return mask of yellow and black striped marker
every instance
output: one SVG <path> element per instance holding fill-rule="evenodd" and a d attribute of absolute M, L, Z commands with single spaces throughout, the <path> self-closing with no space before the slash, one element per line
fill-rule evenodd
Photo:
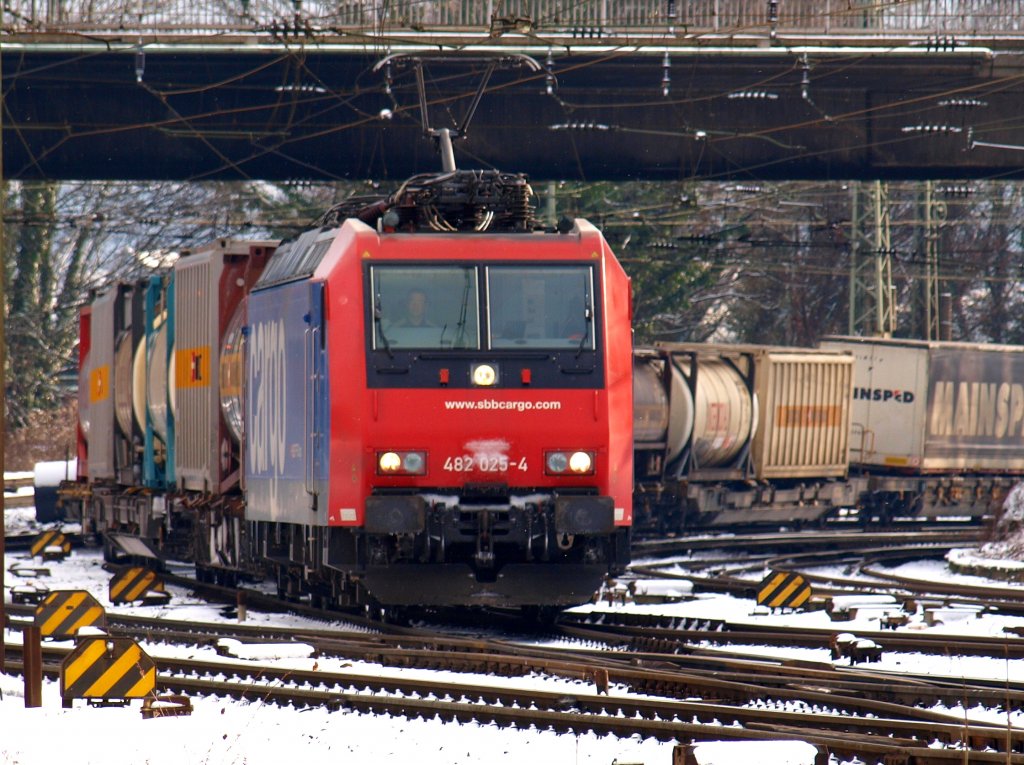
<path fill-rule="evenodd" d="M 54 550 L 59 549 L 61 553 L 59 557 L 62 558 L 70 554 L 71 550 L 71 541 L 65 534 L 57 530 L 49 530 L 41 533 L 34 539 L 31 545 L 30 550 L 31 557 L 35 557 L 40 556 L 52 549 Z"/>
<path fill-rule="evenodd" d="M 115 604 L 136 602 L 144 599 L 148 593 L 156 593 L 166 599 L 167 597 L 162 579 L 153 571 L 142 567 L 131 567 L 116 574 L 109 584 L 109 601 Z"/>
<path fill-rule="evenodd" d="M 52 592 L 36 607 L 34 625 L 40 629 L 41 636 L 60 640 L 73 638 L 82 627 L 91 626 L 105 627 L 106 622 L 104 609 L 92 595 L 85 591 L 71 590 L 59 590 Z"/>
<path fill-rule="evenodd" d="M 758 589 L 757 600 L 758 605 L 767 606 L 771 608 L 800 608 L 811 596 L 811 587 L 801 575 L 789 572 L 773 572 L 763 580 Z"/>
<path fill-rule="evenodd" d="M 62 661 L 60 676 L 61 694 L 66 706 L 72 698 L 111 701 L 145 697 L 154 692 L 156 681 L 156 664 L 131 638 L 116 638 L 97 636 L 82 639 L 73 652 Z"/>

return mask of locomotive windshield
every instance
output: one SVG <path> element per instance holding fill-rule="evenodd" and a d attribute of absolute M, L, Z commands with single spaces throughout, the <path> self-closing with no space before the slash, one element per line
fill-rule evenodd
<path fill-rule="evenodd" d="M 477 272 L 476 267 L 444 267 L 390 266 L 371 269 L 375 349 L 475 349 L 480 347 Z"/>
<path fill-rule="evenodd" d="M 435 266 L 391 265 L 370 268 L 374 349 L 389 352 L 410 349 L 531 349 L 589 351 L 595 350 L 593 270 L 590 266 L 556 265 L 530 266 Z M 481 326 L 487 326 L 486 341 L 482 347 Z M 482 296 L 477 284 L 482 277 L 485 287 Z"/>
<path fill-rule="evenodd" d="M 502 267 L 487 268 L 488 304 L 488 324 L 490 328 L 490 347 L 495 349 L 518 348 L 541 348 L 590 350 L 594 348 L 594 319 L 592 271 L 588 266 Z"/>

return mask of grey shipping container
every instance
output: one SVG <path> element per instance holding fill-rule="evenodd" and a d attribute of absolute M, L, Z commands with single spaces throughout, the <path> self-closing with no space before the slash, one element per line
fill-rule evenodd
<path fill-rule="evenodd" d="M 179 259 L 175 265 L 175 342 L 173 384 L 174 415 L 177 423 L 176 432 L 175 471 L 181 489 L 219 493 L 238 481 L 238 459 L 221 412 L 220 364 L 221 343 L 234 311 L 251 285 L 261 273 L 266 259 L 276 246 L 277 241 L 218 239 Z"/>

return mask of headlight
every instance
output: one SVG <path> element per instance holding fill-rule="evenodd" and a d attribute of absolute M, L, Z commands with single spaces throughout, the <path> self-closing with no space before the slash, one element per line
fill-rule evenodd
<path fill-rule="evenodd" d="M 402 468 L 405 472 L 413 474 L 421 474 L 424 470 L 425 462 L 424 455 L 418 452 L 409 452 L 403 456 L 402 463 Z"/>
<path fill-rule="evenodd" d="M 393 451 L 386 451 L 377 453 L 378 474 L 387 475 L 424 475 L 426 471 L 426 453 L 421 451 L 409 451 L 405 452 Z"/>
<path fill-rule="evenodd" d="M 546 467 L 548 473 L 557 474 L 564 473 L 568 467 L 568 456 L 563 452 L 550 452 L 546 458 Z"/>
<path fill-rule="evenodd" d="M 587 474 L 592 472 L 593 464 L 593 458 L 589 453 L 581 451 L 573 453 L 569 459 L 569 468 L 570 472 L 578 474 Z"/>
<path fill-rule="evenodd" d="M 545 472 L 550 475 L 586 475 L 594 473 L 595 453 L 586 451 L 552 451 L 545 454 Z"/>
<path fill-rule="evenodd" d="M 498 372 L 496 367 L 489 364 L 478 364 L 472 367 L 471 374 L 472 381 L 475 386 L 484 387 L 494 386 L 498 380 Z"/>

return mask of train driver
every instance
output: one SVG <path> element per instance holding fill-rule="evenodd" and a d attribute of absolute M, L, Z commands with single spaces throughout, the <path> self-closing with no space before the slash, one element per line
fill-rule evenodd
<path fill-rule="evenodd" d="M 394 327 L 432 327 L 436 325 L 427 318 L 428 300 L 426 292 L 420 288 L 411 288 L 407 295 L 405 317 L 395 322 Z"/>

